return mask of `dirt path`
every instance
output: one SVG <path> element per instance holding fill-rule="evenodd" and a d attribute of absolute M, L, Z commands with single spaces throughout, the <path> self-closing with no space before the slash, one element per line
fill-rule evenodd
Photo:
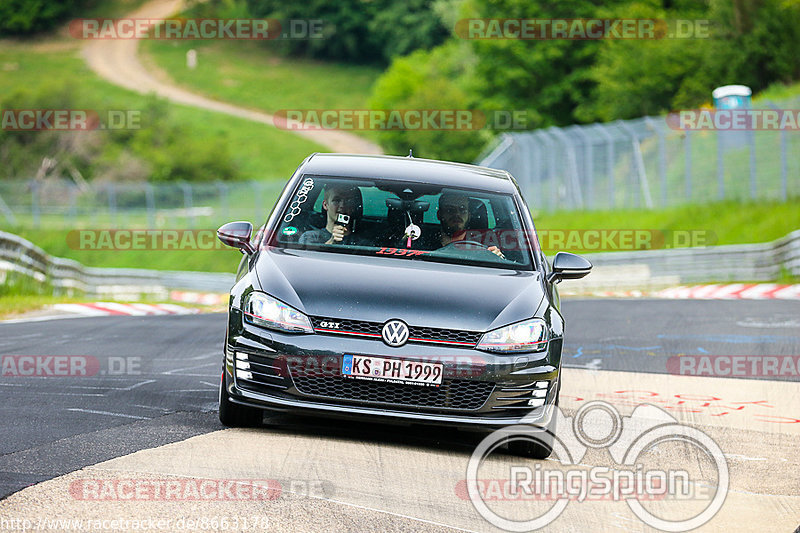
<path fill-rule="evenodd" d="M 83 55 L 88 65 L 100 76 L 114 84 L 141 93 L 154 93 L 173 102 L 193 106 L 234 116 L 274 126 L 273 116 L 266 113 L 247 109 L 201 96 L 166 82 L 156 77 L 143 66 L 137 55 L 138 40 L 108 40 L 88 41 L 83 49 Z M 341 131 L 292 131 L 335 152 L 356 153 L 382 153 L 381 147 L 353 134 Z M 134 18 L 157 19 L 169 17 L 180 11 L 184 3 L 183 0 L 152 0 L 128 16 Z"/>

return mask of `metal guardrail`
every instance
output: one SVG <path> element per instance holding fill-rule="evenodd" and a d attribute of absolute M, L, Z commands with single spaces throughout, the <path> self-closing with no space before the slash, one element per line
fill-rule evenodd
<path fill-rule="evenodd" d="M 682 248 L 659 250 L 584 254 L 594 265 L 592 274 L 583 280 L 569 281 L 570 290 L 623 289 L 630 288 L 656 288 L 691 283 L 748 281 L 761 282 L 774 281 L 784 272 L 800 277 L 800 230 L 795 230 L 785 237 L 769 243 Z"/>
<path fill-rule="evenodd" d="M 68 294 L 78 292 L 93 296 L 113 296 L 111 297 L 146 295 L 157 298 L 167 298 L 169 290 L 181 290 L 224 293 L 229 291 L 235 280 L 235 275 L 226 273 L 215 273 L 105 268 L 86 267 L 75 261 L 51 256 L 30 242 L 16 235 L 0 231 L 0 283 L 5 283 L 9 273 L 13 272 L 52 286 L 56 294 Z"/>
<path fill-rule="evenodd" d="M 784 272 L 800 277 L 800 230 L 796 230 L 785 237 L 769 243 L 623 252 L 611 252 L 585 255 L 595 265 L 592 274 L 584 279 L 569 282 L 569 291 L 673 286 L 678 284 L 731 281 L 773 281 Z M 235 279 L 233 274 L 86 267 L 73 260 L 52 257 L 28 241 L 18 236 L 0 231 L 0 283 L 4 283 L 8 272 L 15 272 L 53 286 L 57 293 L 67 294 L 75 291 L 97 296 L 128 297 L 145 294 L 158 298 L 166 298 L 170 290 L 182 290 L 223 293 L 228 292 Z"/>

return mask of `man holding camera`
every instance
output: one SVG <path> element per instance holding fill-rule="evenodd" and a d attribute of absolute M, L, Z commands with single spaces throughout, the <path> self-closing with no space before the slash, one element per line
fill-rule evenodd
<path fill-rule="evenodd" d="M 310 230 L 303 233 L 299 240 L 299 244 L 336 244 L 369 245 L 363 237 L 356 234 L 356 215 L 360 212 L 362 201 L 362 195 L 357 187 L 334 187 L 326 188 L 322 207 L 326 214 L 326 228 Z"/>

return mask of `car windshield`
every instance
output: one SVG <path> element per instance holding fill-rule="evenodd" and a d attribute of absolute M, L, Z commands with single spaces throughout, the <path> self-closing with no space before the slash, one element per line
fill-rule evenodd
<path fill-rule="evenodd" d="M 279 224 L 269 242 L 271 246 L 315 251 L 388 257 L 400 260 L 417 260 L 474 265 L 494 268 L 532 270 L 529 240 L 512 195 L 412 182 L 377 179 L 373 180 L 304 176 L 279 220 Z"/>

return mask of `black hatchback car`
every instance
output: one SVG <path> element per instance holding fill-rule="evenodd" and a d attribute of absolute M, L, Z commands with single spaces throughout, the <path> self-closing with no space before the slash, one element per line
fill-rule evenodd
<path fill-rule="evenodd" d="M 556 282 L 588 275 L 592 265 L 580 256 L 559 252 L 550 264 L 540 249 L 530 213 L 512 176 L 508 172 L 463 164 L 404 157 L 333 154 L 313 154 L 293 174 L 262 230 L 252 239 L 252 224 L 234 221 L 217 230 L 220 240 L 244 252 L 230 300 L 219 400 L 219 419 L 227 426 L 246 426 L 260 423 L 264 409 L 332 416 L 359 417 L 402 423 L 423 423 L 490 430 L 524 422 L 542 430 L 542 445 L 518 439 L 519 453 L 543 458 L 550 453 L 555 418 L 552 407 L 558 403 L 564 325 Z"/>

